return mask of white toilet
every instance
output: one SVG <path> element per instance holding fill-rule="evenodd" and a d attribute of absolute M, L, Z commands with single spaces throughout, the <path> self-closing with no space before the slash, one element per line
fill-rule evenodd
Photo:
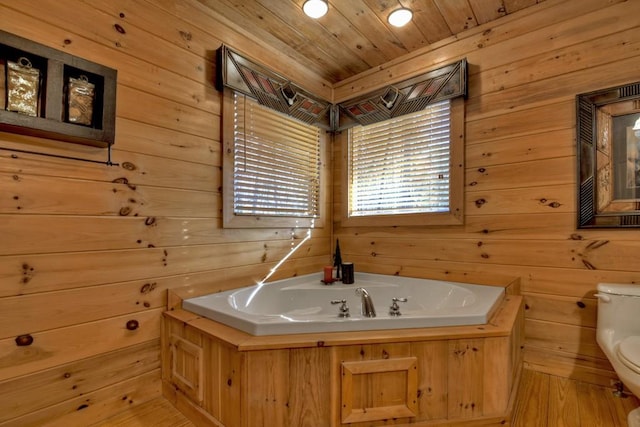
<path fill-rule="evenodd" d="M 621 381 L 630 391 L 640 398 L 640 285 L 602 283 L 597 286 L 598 293 L 595 295 L 598 299 L 597 338 L 597 342 L 608 358 Z M 629 413 L 628 418 L 629 427 L 640 427 L 640 408 L 637 408 Z"/>

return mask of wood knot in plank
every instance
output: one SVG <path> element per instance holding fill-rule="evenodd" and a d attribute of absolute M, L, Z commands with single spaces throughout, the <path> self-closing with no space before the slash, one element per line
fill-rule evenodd
<path fill-rule="evenodd" d="M 20 347 L 25 346 L 30 346 L 33 342 L 34 341 L 33 337 L 29 334 L 25 334 L 19 336 L 15 338 L 16 345 Z"/>
<path fill-rule="evenodd" d="M 140 292 L 140 293 L 145 294 L 147 294 L 153 291 L 157 287 L 157 283 L 155 282 L 151 282 L 153 283 L 146 283 L 141 287 Z"/>
<path fill-rule="evenodd" d="M 125 177 L 119 177 L 121 178 L 117 178 L 113 180 L 112 179 L 112 183 L 128 184 L 128 179 Z"/>
<path fill-rule="evenodd" d="M 609 243 L 609 241 L 607 240 L 597 240 L 588 244 L 586 247 L 587 250 L 594 250 L 599 248 Z"/>
<path fill-rule="evenodd" d="M 34 268 L 29 265 L 30 264 L 24 263 L 22 265 L 22 277 L 21 281 L 24 285 L 25 284 L 29 283 L 32 279 L 34 274 Z"/>
<path fill-rule="evenodd" d="M 123 184 L 127 185 L 131 190 L 136 190 L 136 186 L 128 182 L 130 181 L 125 177 L 121 177 L 113 180 L 112 183 Z M 118 191 L 114 189 L 114 192 Z"/>
<path fill-rule="evenodd" d="M 127 170 L 132 171 L 136 170 L 137 169 L 135 165 L 136 164 L 134 164 L 130 162 L 126 161 L 122 163 L 122 167 Z"/>
<path fill-rule="evenodd" d="M 136 320 L 128 320 L 126 324 L 126 329 L 132 331 L 138 329 L 139 325 L 139 322 Z"/>

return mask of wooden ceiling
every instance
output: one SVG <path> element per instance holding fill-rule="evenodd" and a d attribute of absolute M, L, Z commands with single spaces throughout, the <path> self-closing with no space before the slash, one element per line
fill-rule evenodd
<path fill-rule="evenodd" d="M 265 42 L 304 66 L 313 70 L 329 83 L 335 83 L 420 49 L 450 38 L 473 27 L 489 22 L 534 5 L 544 0 L 329 0 L 329 12 L 317 21 L 308 17 L 302 11 L 303 0 L 199 0 L 228 22 L 232 22 L 239 29 Z M 403 28 L 396 28 L 387 23 L 387 15 L 400 6 L 410 8 L 414 12 L 413 21 Z"/>

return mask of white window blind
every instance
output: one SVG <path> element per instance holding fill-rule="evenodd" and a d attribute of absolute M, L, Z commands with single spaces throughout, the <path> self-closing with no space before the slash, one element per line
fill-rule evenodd
<path fill-rule="evenodd" d="M 268 108 L 241 94 L 234 93 L 234 214 L 286 217 L 317 217 L 319 213 L 320 169 L 320 129 L 306 124 Z"/>
<path fill-rule="evenodd" d="M 446 100 L 428 106 L 426 109 L 370 125 L 354 127 L 350 130 L 349 149 L 349 216 L 363 216 L 444 212 L 449 212 L 450 140 L 451 102 Z"/>

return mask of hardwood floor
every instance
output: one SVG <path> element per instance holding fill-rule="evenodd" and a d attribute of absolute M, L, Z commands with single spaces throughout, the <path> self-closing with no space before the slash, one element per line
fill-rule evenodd
<path fill-rule="evenodd" d="M 628 412 L 640 405 L 638 399 L 632 395 L 621 398 L 614 396 L 612 389 L 559 377 L 525 369 L 522 375 L 512 421 L 512 427 L 627 427 L 626 417 Z"/>
<path fill-rule="evenodd" d="M 513 416 L 512 427 L 627 427 L 626 416 L 631 409 L 640 406 L 638 399 L 631 395 L 621 398 L 615 397 L 610 389 L 525 369 L 522 375 Z M 194 427 L 194 425 L 164 398 L 157 398 L 107 420 L 94 427 Z"/>
<path fill-rule="evenodd" d="M 92 427 L 196 427 L 193 423 L 181 413 L 167 400 L 161 397 L 142 404 L 135 407 L 98 424 Z"/>

